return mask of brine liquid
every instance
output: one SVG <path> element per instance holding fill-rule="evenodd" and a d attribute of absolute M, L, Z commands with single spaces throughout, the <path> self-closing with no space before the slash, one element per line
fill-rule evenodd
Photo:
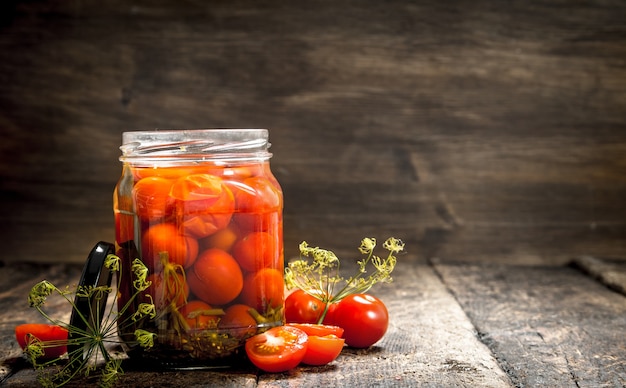
<path fill-rule="evenodd" d="M 282 324 L 284 295 L 283 276 L 284 269 L 282 219 L 283 199 L 281 189 L 269 169 L 269 162 L 246 165 L 224 166 L 209 164 L 158 168 L 125 166 L 114 196 L 117 253 L 123 264 L 117 309 L 124 312 L 117 321 L 120 334 L 129 346 L 130 353 L 179 366 L 202 364 L 215 365 L 238 354 L 245 339 L 269 327 Z M 143 292 L 136 289 L 137 277 L 130 268 L 134 259 L 140 259 L 148 270 L 144 279 L 152 284 Z M 135 333 L 138 328 L 156 334 L 152 349 L 143 349 L 135 344 Z M 142 304 L 155 304 L 156 317 L 135 319 Z"/>

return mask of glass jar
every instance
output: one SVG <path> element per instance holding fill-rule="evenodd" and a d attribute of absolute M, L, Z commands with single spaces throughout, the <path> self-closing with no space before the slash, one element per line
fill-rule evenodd
<path fill-rule="evenodd" d="M 158 365 L 178 368 L 227 366 L 237 362 L 245 352 L 242 346 L 246 339 L 259 332 L 283 323 L 284 269 L 282 218 L 283 198 L 280 186 L 270 170 L 268 132 L 264 129 L 200 129 L 124 132 L 122 150 L 123 172 L 114 192 L 114 206 L 117 255 L 122 259 L 121 280 L 118 296 L 118 310 L 123 312 L 118 320 L 118 329 L 131 359 L 157 361 Z M 150 347 L 142 347 L 136 333 L 148 333 L 154 344 Z M 152 304 L 156 308 L 152 316 L 144 309 Z M 137 267 L 137 258 L 146 266 Z"/>

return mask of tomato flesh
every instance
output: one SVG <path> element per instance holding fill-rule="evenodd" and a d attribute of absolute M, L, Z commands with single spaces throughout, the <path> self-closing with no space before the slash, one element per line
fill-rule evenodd
<path fill-rule="evenodd" d="M 57 325 L 32 323 L 19 325 L 15 329 L 15 333 L 16 339 L 21 348 L 25 349 L 28 344 L 35 338 L 43 342 L 44 354 L 41 358 L 50 359 L 58 358 L 67 352 L 68 330 Z"/>
<path fill-rule="evenodd" d="M 318 366 L 325 365 L 335 360 L 341 352 L 344 346 L 345 340 L 341 337 L 345 331 L 342 327 L 319 324 L 297 323 L 288 323 L 287 326 L 295 327 L 305 332 L 308 336 L 308 340 L 307 351 L 302 361 L 303 364 Z"/>
<path fill-rule="evenodd" d="M 344 329 L 340 327 L 331 325 L 316 324 L 302 323 L 288 323 L 287 326 L 295 327 L 305 332 L 309 336 L 326 336 L 333 335 L 337 337 L 343 337 Z"/>
<path fill-rule="evenodd" d="M 324 336 L 319 336 L 313 335 L 308 337 L 308 341 L 307 350 L 302 360 L 303 364 L 318 366 L 325 365 L 335 360 L 341 352 L 344 346 L 345 340 L 336 336 L 336 335 L 331 334 Z"/>
<path fill-rule="evenodd" d="M 264 371 L 274 373 L 280 373 L 295 368 L 303 359 L 307 351 L 308 337 L 306 333 L 298 328 L 286 326 L 281 326 L 272 328 L 265 332 L 254 336 L 247 340 L 245 347 L 247 355 L 250 360 L 255 366 Z"/>

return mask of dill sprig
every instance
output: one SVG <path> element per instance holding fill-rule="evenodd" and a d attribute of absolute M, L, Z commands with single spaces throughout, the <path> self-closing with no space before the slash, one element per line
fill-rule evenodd
<path fill-rule="evenodd" d="M 399 239 L 390 236 L 382 245 L 388 252 L 387 256 L 383 258 L 374 254 L 376 243 L 376 238 L 364 238 L 358 249 L 364 258 L 357 261 L 358 271 L 347 279 L 340 275 L 340 260 L 332 251 L 316 247 L 310 247 L 305 240 L 299 245 L 300 259 L 290 262 L 285 270 L 285 282 L 288 289 L 298 288 L 327 305 L 319 320 L 320 324 L 323 320 L 330 305 L 338 302 L 349 295 L 368 292 L 375 283 L 387 283 L 392 281 L 391 274 L 395 267 L 397 259 L 396 254 L 404 250 L 404 243 Z M 368 272 L 368 267 L 372 267 L 374 271 Z M 304 258 L 311 258 L 311 262 Z"/>
<path fill-rule="evenodd" d="M 74 291 L 59 288 L 46 279 L 34 285 L 28 295 L 29 305 L 37 310 L 46 320 L 67 330 L 70 334 L 64 344 L 72 349 L 69 354 L 51 360 L 43 359 L 45 348 L 63 345 L 56 341 L 42 341 L 30 335 L 24 352 L 38 372 L 38 382 L 45 387 L 61 387 L 80 375 L 88 376 L 99 372 L 99 387 L 112 387 L 123 372 L 121 365 L 121 358 L 110 353 L 106 346 L 122 342 L 118 335 L 118 325 L 121 329 L 141 319 L 154 319 L 156 310 L 154 304 L 141 303 L 135 313 L 123 323 L 118 320 L 130 306 L 132 301 L 149 287 L 151 282 L 146 279 L 149 269 L 137 258 L 132 264 L 134 294 L 123 307 L 117 308 L 117 295 L 110 286 L 77 286 Z M 81 328 L 51 317 L 44 309 L 46 301 L 52 294 L 58 294 L 68 302 L 86 328 Z M 111 254 L 106 257 L 105 266 L 112 272 L 117 274 L 118 290 L 122 280 L 120 266 L 120 257 Z M 151 347 L 154 343 L 154 333 L 137 330 L 135 334 L 135 342 L 142 347 Z M 81 312 L 74 302 L 77 296 L 96 301 L 87 313 Z M 100 317 L 101 309 L 105 309 L 102 321 L 91 317 Z"/>

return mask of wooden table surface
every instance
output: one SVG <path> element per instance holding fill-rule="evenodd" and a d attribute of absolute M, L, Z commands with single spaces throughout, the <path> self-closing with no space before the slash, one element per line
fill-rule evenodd
<path fill-rule="evenodd" d="M 173 371 L 163 372 L 126 370 L 119 381 L 119 386 L 222 387 L 308 387 L 330 386 L 409 387 L 419 386 L 451 387 L 622 387 L 626 385 L 626 262 L 585 257 L 565 266 L 518 266 L 495 264 L 450 263 L 434 259 L 424 264 L 399 263 L 393 283 L 376 286 L 374 291 L 387 304 L 391 317 L 389 330 L 383 339 L 371 348 L 359 350 L 346 347 L 336 362 L 324 367 L 299 367 L 287 373 L 277 374 L 262 373 L 250 366 L 218 371 Z M 9 387 L 32 387 L 36 381 L 36 375 L 24 358 L 13 336 L 14 325 L 38 319 L 38 315 L 27 306 L 26 295 L 33 284 L 45 278 L 59 285 L 78 282 L 80 266 L 70 265 L 49 266 L 20 264 L 0 268 L 0 278 L 5 290 L 0 296 L 0 384 Z M 60 317 L 70 315 L 65 304 L 53 305 Z M 76 382 L 76 387 L 94 382 L 85 380 Z"/>
<path fill-rule="evenodd" d="M 63 285 L 77 282 L 84 257 L 95 241 L 114 239 L 111 193 L 120 173 L 119 148 L 122 131 L 160 128 L 269 127 L 273 153 L 272 168 L 285 193 L 285 252 L 293 257 L 301 240 L 333 250 L 343 257 L 363 236 L 403 238 L 409 252 L 398 266 L 394 283 L 374 289 L 390 308 L 391 326 L 382 341 L 369 350 L 346 349 L 336 362 L 325 368 L 299 368 L 284 374 L 263 374 L 250 367 L 232 371 L 163 372 L 127 371 L 119 386 L 252 386 L 278 387 L 359 386 L 620 387 L 626 385 L 626 173 L 626 1 L 615 0 L 598 2 L 463 0 L 345 0 L 277 1 L 74 0 L 0 1 L 0 244 L 4 253 L 0 258 L 0 386 L 31 387 L 36 379 L 13 339 L 14 326 L 38 317 L 25 303 L 29 288 L 44 277 Z M 58 314 L 70 314 L 59 304 Z"/>
<path fill-rule="evenodd" d="M 272 168 L 285 193 L 285 251 L 294 255 L 301 240 L 347 254 L 364 236 L 402 238 L 419 258 L 443 257 L 467 261 L 561 263 L 581 254 L 626 257 L 626 30 L 624 1 L 581 2 L 561 1 L 504 2 L 495 0 L 389 0 L 308 0 L 306 5 L 282 1 L 70 0 L 4 1 L 0 8 L 0 244 L 7 253 L 1 261 L 80 262 L 95 241 L 114 239 L 111 194 L 121 172 L 119 145 L 122 131 L 160 128 L 261 127 L 270 129 Z"/>

